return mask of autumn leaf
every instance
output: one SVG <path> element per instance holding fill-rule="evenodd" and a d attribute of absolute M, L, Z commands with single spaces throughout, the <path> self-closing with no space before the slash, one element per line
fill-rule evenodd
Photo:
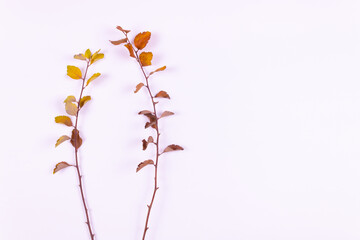
<path fill-rule="evenodd" d="M 136 170 L 136 172 L 137 172 L 143 168 L 148 165 L 154 165 L 154 164 L 153 160 L 147 160 L 142 162 L 138 165 L 138 166 Z"/>
<path fill-rule="evenodd" d="M 74 58 L 80 60 L 86 60 L 86 58 L 84 54 L 80 53 L 81 54 L 74 55 Z"/>
<path fill-rule="evenodd" d="M 74 148 L 78 149 L 82 144 L 82 140 L 79 134 L 79 131 L 77 129 L 73 129 L 72 134 L 70 141 Z"/>
<path fill-rule="evenodd" d="M 147 142 L 150 143 L 154 143 L 154 140 L 152 136 L 149 136 Z"/>
<path fill-rule="evenodd" d="M 127 33 L 131 32 L 129 31 L 131 30 L 126 30 L 119 26 L 116 27 L 116 28 L 121 31 Z"/>
<path fill-rule="evenodd" d="M 91 96 L 85 96 L 81 98 L 79 106 L 81 107 L 79 108 L 82 108 L 86 102 L 90 101 L 91 100 Z"/>
<path fill-rule="evenodd" d="M 55 145 L 55 147 L 56 147 L 65 141 L 69 140 L 71 138 L 66 135 L 64 135 L 60 137 L 57 141 Z"/>
<path fill-rule="evenodd" d="M 153 57 L 153 56 L 152 52 L 142 52 L 139 57 L 140 61 L 142 66 L 149 66 L 151 65 L 151 61 Z"/>
<path fill-rule="evenodd" d="M 59 171 L 67 167 L 71 166 L 73 165 L 71 165 L 66 162 L 60 162 L 58 163 L 57 163 L 53 171 L 53 175 L 54 174 Z"/>
<path fill-rule="evenodd" d="M 75 116 L 77 115 L 78 109 L 77 105 L 71 102 L 66 102 L 65 107 L 66 112 L 70 115 Z"/>
<path fill-rule="evenodd" d="M 111 41 L 110 39 L 110 42 L 114 45 L 119 45 L 123 43 L 126 43 L 127 41 L 126 37 L 125 39 L 118 40 L 116 41 Z"/>
<path fill-rule="evenodd" d="M 166 68 L 166 66 L 164 66 L 162 67 L 157 69 L 149 74 L 150 75 L 151 75 L 155 73 L 160 71 L 164 71 Z"/>
<path fill-rule="evenodd" d="M 136 93 L 145 85 L 143 83 L 139 83 L 136 87 L 136 90 L 133 92 Z"/>
<path fill-rule="evenodd" d="M 91 82 L 97 78 L 102 74 L 100 73 L 96 73 L 92 75 L 87 81 L 86 86 Z"/>
<path fill-rule="evenodd" d="M 65 116 L 58 116 L 56 117 L 55 118 L 55 122 L 58 123 L 63 124 L 67 126 L 73 126 L 73 124 L 70 118 L 71 117 Z"/>
<path fill-rule="evenodd" d="M 132 45 L 128 43 L 128 44 L 123 45 L 128 49 L 128 50 L 131 57 L 135 58 L 134 50 L 133 49 Z"/>
<path fill-rule="evenodd" d="M 144 48 L 147 44 L 151 36 L 151 33 L 147 31 L 145 32 L 144 32 L 137 34 L 134 40 L 134 44 L 136 48 L 140 50 Z"/>
<path fill-rule="evenodd" d="M 148 110 L 143 110 L 138 113 L 139 115 L 152 114 L 152 112 Z"/>
<path fill-rule="evenodd" d="M 165 111 L 161 114 L 160 118 L 166 117 L 169 116 L 174 115 L 174 113 L 169 111 Z"/>
<path fill-rule="evenodd" d="M 64 101 L 64 103 L 75 102 L 76 102 L 76 98 L 72 95 L 68 96 Z"/>
<path fill-rule="evenodd" d="M 168 146 L 164 149 L 163 153 L 164 152 L 167 152 L 180 150 L 184 150 L 182 147 L 178 145 L 173 144 Z"/>
<path fill-rule="evenodd" d="M 146 150 L 148 145 L 148 143 L 144 138 L 142 141 L 143 150 Z"/>
<path fill-rule="evenodd" d="M 91 49 L 87 49 L 85 52 L 85 57 L 88 59 L 90 59 L 92 54 L 90 50 Z"/>
<path fill-rule="evenodd" d="M 69 65 L 67 67 L 67 75 L 72 78 L 75 79 L 80 79 L 82 78 L 82 74 L 80 69 L 78 67 Z"/>
<path fill-rule="evenodd" d="M 99 60 L 104 58 L 104 54 L 102 53 L 95 53 L 91 58 L 90 64 L 92 64 Z"/>
<path fill-rule="evenodd" d="M 166 98 L 170 99 L 170 96 L 166 93 L 168 92 L 163 91 L 158 92 L 155 96 L 155 98 Z"/>

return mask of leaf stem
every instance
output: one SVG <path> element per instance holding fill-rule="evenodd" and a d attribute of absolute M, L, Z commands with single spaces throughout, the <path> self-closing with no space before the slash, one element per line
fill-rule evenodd
<path fill-rule="evenodd" d="M 93 234 L 92 228 L 89 215 L 89 211 L 86 202 L 86 198 L 84 192 L 83 186 L 82 177 L 80 169 L 80 165 L 78 157 L 78 152 L 77 137 L 75 137 L 75 144 L 74 142 L 75 148 L 74 146 L 75 152 L 75 158 L 76 164 L 75 166 L 77 171 L 79 186 L 82 200 L 85 213 L 86 217 L 86 222 L 90 236 L 90 239 L 93 240 L 95 239 L 95 234 Z M 82 86 L 80 94 L 78 101 L 78 107 L 77 105 L 78 110 L 76 115 L 76 119 L 74 128 L 77 132 L 78 131 L 77 127 L 79 115 L 80 107 L 80 101 L 82 97 L 83 91 L 85 87 L 84 88 L 87 72 L 90 65 L 88 60 L 84 76 L 82 80 Z"/>

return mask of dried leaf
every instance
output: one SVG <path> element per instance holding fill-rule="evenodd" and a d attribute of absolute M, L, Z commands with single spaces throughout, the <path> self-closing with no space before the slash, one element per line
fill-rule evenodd
<path fill-rule="evenodd" d="M 151 36 L 151 33 L 147 31 L 148 32 L 144 32 L 137 34 L 134 40 L 134 44 L 136 48 L 140 50 L 144 48 L 147 44 Z"/>
<path fill-rule="evenodd" d="M 147 142 L 150 143 L 154 143 L 154 140 L 152 136 L 149 136 Z"/>
<path fill-rule="evenodd" d="M 64 101 L 64 103 L 72 102 L 76 102 L 76 98 L 72 95 L 68 96 Z"/>
<path fill-rule="evenodd" d="M 55 145 L 55 147 L 56 147 L 65 141 L 69 140 L 71 138 L 69 136 L 65 135 L 64 135 L 60 137 L 57 141 Z"/>
<path fill-rule="evenodd" d="M 127 33 L 131 32 L 129 31 L 131 30 L 126 30 L 122 28 L 119 26 L 116 27 L 116 28 L 121 31 Z"/>
<path fill-rule="evenodd" d="M 114 45 L 119 45 L 123 43 L 126 43 L 127 41 L 126 37 L 125 39 L 118 40 L 116 41 L 111 41 L 110 39 L 110 42 Z"/>
<path fill-rule="evenodd" d="M 67 126 L 71 126 L 69 127 L 73 126 L 73 124 L 70 118 L 71 117 L 65 116 L 58 116 L 56 117 L 55 118 L 55 122 L 58 123 L 63 124 Z"/>
<path fill-rule="evenodd" d="M 100 73 L 96 73 L 92 75 L 87 81 L 86 86 L 91 82 L 97 78 L 102 74 Z"/>
<path fill-rule="evenodd" d="M 144 66 L 149 66 L 151 65 L 151 61 L 153 57 L 153 56 L 152 52 L 142 52 L 139 57 L 140 61 L 143 67 Z"/>
<path fill-rule="evenodd" d="M 148 165 L 154 165 L 154 164 L 153 160 L 149 159 L 151 160 L 147 160 L 140 163 L 137 168 L 136 171 L 137 172 L 143 168 Z"/>
<path fill-rule="evenodd" d="M 165 111 L 161 114 L 160 118 L 169 116 L 174 115 L 174 113 L 169 111 Z"/>
<path fill-rule="evenodd" d="M 166 93 L 168 92 L 163 91 L 158 92 L 155 96 L 155 98 L 166 98 L 170 99 L 170 96 Z"/>
<path fill-rule="evenodd" d="M 82 144 L 82 140 L 79 134 L 79 131 L 77 129 L 73 129 L 71 139 L 70 141 L 74 148 L 78 149 Z"/>
<path fill-rule="evenodd" d="M 80 60 L 86 60 L 86 58 L 84 54 L 80 53 L 81 54 L 74 55 L 74 58 Z"/>
<path fill-rule="evenodd" d="M 135 58 L 134 50 L 133 49 L 132 45 L 128 43 L 128 44 L 123 45 L 128 49 L 128 50 L 131 57 Z"/>
<path fill-rule="evenodd" d="M 145 85 L 143 83 L 139 83 L 136 87 L 136 90 L 133 92 L 136 93 Z"/>
<path fill-rule="evenodd" d="M 80 104 L 80 108 L 82 108 L 86 102 L 90 101 L 91 100 L 91 96 L 85 96 L 81 98 L 80 102 L 79 106 Z"/>
<path fill-rule="evenodd" d="M 75 116 L 77 115 L 78 109 L 77 105 L 71 102 L 66 102 L 65 107 L 66 112 L 70 115 Z"/>
<path fill-rule="evenodd" d="M 150 75 L 154 74 L 155 72 L 164 71 L 166 68 L 166 66 L 164 66 L 162 67 L 157 69 L 149 74 Z"/>
<path fill-rule="evenodd" d="M 95 54 L 91 57 L 90 65 L 91 64 L 92 64 L 99 60 L 104 58 L 104 54 L 102 53 L 97 53 Z"/>
<path fill-rule="evenodd" d="M 90 59 L 92 54 L 90 50 L 91 49 L 87 49 L 85 52 L 85 57 L 88 59 Z"/>
<path fill-rule="evenodd" d="M 75 79 L 80 79 L 82 78 L 82 74 L 80 69 L 78 67 L 69 65 L 67 67 L 67 75 L 72 78 Z"/>
<path fill-rule="evenodd" d="M 142 141 L 143 150 L 146 150 L 148 145 L 148 143 L 144 138 Z"/>
<path fill-rule="evenodd" d="M 138 113 L 139 115 L 152 114 L 152 112 L 148 110 L 143 110 Z"/>
<path fill-rule="evenodd" d="M 184 150 L 182 147 L 178 145 L 173 144 L 168 146 L 164 149 L 163 153 L 164 152 L 167 152 L 180 150 Z"/>
<path fill-rule="evenodd" d="M 53 175 L 54 174 L 62 169 L 67 168 L 65 167 L 73 166 L 71 165 L 66 162 L 60 162 L 58 163 L 57 163 L 53 171 Z"/>

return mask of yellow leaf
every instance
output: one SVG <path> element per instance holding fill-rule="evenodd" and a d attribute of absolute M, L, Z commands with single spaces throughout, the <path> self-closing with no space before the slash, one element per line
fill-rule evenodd
<path fill-rule="evenodd" d="M 170 99 L 170 96 L 166 93 L 168 92 L 163 91 L 158 92 L 155 96 L 155 98 L 166 98 Z"/>
<path fill-rule="evenodd" d="M 132 45 L 128 43 L 128 44 L 123 45 L 128 49 L 128 50 L 131 57 L 135 58 L 134 51 Z"/>
<path fill-rule="evenodd" d="M 70 141 L 74 148 L 78 149 L 82 144 L 82 140 L 79 134 L 79 131 L 77 129 L 73 129 L 72 134 Z"/>
<path fill-rule="evenodd" d="M 119 45 L 123 43 L 126 43 L 127 41 L 126 37 L 125 39 L 118 40 L 116 41 L 111 41 L 110 39 L 110 42 L 114 45 Z"/>
<path fill-rule="evenodd" d="M 100 73 L 96 73 L 92 75 L 88 80 L 86 86 L 91 82 L 97 78 L 102 74 Z"/>
<path fill-rule="evenodd" d="M 151 65 L 151 61 L 153 57 L 153 56 L 152 52 L 142 52 L 139 57 L 140 61 L 143 67 L 144 66 L 149 66 Z"/>
<path fill-rule="evenodd" d="M 82 78 L 82 74 L 80 69 L 78 67 L 69 65 L 67 67 L 67 75 L 72 78 L 75 79 L 80 79 Z"/>
<path fill-rule="evenodd" d="M 55 122 L 58 123 L 63 124 L 67 126 L 73 126 L 73 124 L 70 118 L 71 117 L 65 116 L 58 116 L 56 117 L 55 118 Z"/>
<path fill-rule="evenodd" d="M 55 147 L 56 147 L 62 143 L 63 142 L 70 139 L 71 138 L 65 135 L 64 135 L 60 137 L 57 141 L 55 145 Z"/>
<path fill-rule="evenodd" d="M 54 174 L 62 169 L 67 168 L 65 167 L 74 166 L 72 165 L 71 165 L 66 162 L 58 162 L 60 163 L 56 164 L 55 169 L 54 167 L 53 174 Z"/>
<path fill-rule="evenodd" d="M 78 115 L 77 114 L 78 109 L 76 104 L 69 102 L 68 101 L 65 105 L 65 109 L 68 114 L 74 116 Z"/>
<path fill-rule="evenodd" d="M 155 72 L 164 71 L 166 68 L 166 66 L 164 66 L 162 67 L 157 69 L 149 74 L 150 75 L 154 74 Z"/>
<path fill-rule="evenodd" d="M 151 36 L 151 33 L 147 31 L 148 32 L 144 32 L 140 33 L 137 35 L 136 36 L 134 40 L 134 44 L 136 48 L 140 50 L 144 48 L 147 44 Z"/>
<path fill-rule="evenodd" d="M 148 165 L 154 165 L 154 164 L 153 160 L 148 160 L 141 162 L 138 166 L 136 170 L 137 173 L 139 170 L 140 170 L 144 167 Z"/>
<path fill-rule="evenodd" d="M 86 58 L 84 54 L 80 53 L 81 54 L 74 55 L 74 58 L 80 60 L 86 60 Z"/>
<path fill-rule="evenodd" d="M 67 97 L 64 101 L 64 103 L 72 102 L 76 102 L 76 98 L 73 96 L 71 95 Z"/>
<path fill-rule="evenodd" d="M 145 85 L 143 83 L 139 83 L 136 87 L 136 90 L 133 92 L 136 93 Z"/>
<path fill-rule="evenodd" d="M 91 53 L 90 49 L 87 49 L 85 53 L 85 57 L 88 59 L 90 59 L 92 54 Z"/>
<path fill-rule="evenodd" d="M 86 102 L 91 100 L 91 96 L 85 96 L 81 98 L 80 103 L 80 108 L 82 108 Z"/>
<path fill-rule="evenodd" d="M 104 58 L 104 54 L 102 53 L 97 53 L 95 54 L 91 57 L 90 65 L 91 64 L 92 64 L 99 60 Z"/>
<path fill-rule="evenodd" d="M 131 30 L 126 30 L 119 26 L 116 27 L 116 28 L 121 31 L 127 33 L 131 32 L 129 31 Z"/>

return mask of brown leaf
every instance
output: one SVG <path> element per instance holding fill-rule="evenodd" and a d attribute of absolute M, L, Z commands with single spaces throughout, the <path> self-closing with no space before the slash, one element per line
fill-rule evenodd
<path fill-rule="evenodd" d="M 138 113 L 139 115 L 152 114 L 152 112 L 148 110 L 143 110 Z"/>
<path fill-rule="evenodd" d="M 56 118 L 55 116 L 55 121 L 56 123 L 60 123 L 70 127 L 74 125 L 73 124 L 70 118 L 71 117 L 65 116 L 57 116 Z"/>
<path fill-rule="evenodd" d="M 152 136 L 149 136 L 147 141 L 149 142 L 147 143 L 154 143 L 154 140 Z"/>
<path fill-rule="evenodd" d="M 80 102 L 79 106 L 80 104 L 80 108 L 82 108 L 86 102 L 90 101 L 91 100 L 91 96 L 85 96 L 81 98 Z"/>
<path fill-rule="evenodd" d="M 166 98 L 170 99 L 170 96 L 166 93 L 168 92 L 162 91 L 158 92 L 155 96 L 157 98 Z"/>
<path fill-rule="evenodd" d="M 71 138 L 66 135 L 64 135 L 60 137 L 57 141 L 55 145 L 55 147 L 56 147 L 61 144 L 61 143 L 70 139 Z"/>
<path fill-rule="evenodd" d="M 145 32 L 144 32 L 137 34 L 134 40 L 134 44 L 136 48 L 140 50 L 144 48 L 147 44 L 151 36 L 151 33 L 147 31 Z"/>
<path fill-rule="evenodd" d="M 142 140 L 143 150 L 146 150 L 148 145 L 148 142 L 144 139 Z"/>
<path fill-rule="evenodd" d="M 136 87 L 136 90 L 133 92 L 136 93 L 145 85 L 143 83 L 139 83 Z"/>
<path fill-rule="evenodd" d="M 127 41 L 126 37 L 125 39 L 118 40 L 116 41 L 111 41 L 110 39 L 110 42 L 114 45 L 119 45 L 123 43 L 126 43 Z"/>
<path fill-rule="evenodd" d="M 169 116 L 174 115 L 174 113 L 169 111 L 165 111 L 161 114 L 160 118 Z"/>
<path fill-rule="evenodd" d="M 74 148 L 78 149 L 82 144 L 82 140 L 79 134 L 79 131 L 77 129 L 73 129 L 71 139 L 70 141 Z"/>
<path fill-rule="evenodd" d="M 180 150 L 184 150 L 181 146 L 173 144 L 172 144 L 168 146 L 164 149 L 163 153 L 164 152 L 167 152 Z"/>
<path fill-rule="evenodd" d="M 149 159 L 151 160 L 147 160 L 140 163 L 137 168 L 136 171 L 137 172 L 143 168 L 148 165 L 154 165 L 154 164 L 153 160 Z"/>
<path fill-rule="evenodd" d="M 126 30 L 119 26 L 116 27 L 116 28 L 121 31 L 127 33 L 131 32 L 129 31 L 131 30 Z"/>
<path fill-rule="evenodd" d="M 66 102 L 65 104 L 65 108 L 66 112 L 70 115 L 75 116 L 77 115 L 78 109 L 77 105 L 71 102 Z"/>
<path fill-rule="evenodd" d="M 139 57 L 140 61 L 142 66 L 149 66 L 151 65 L 151 61 L 153 57 L 153 56 L 152 52 L 142 52 Z"/>
<path fill-rule="evenodd" d="M 162 67 L 157 69 L 149 74 L 150 75 L 151 75 L 155 73 L 160 71 L 164 71 L 166 68 L 166 66 L 164 66 Z"/>
<path fill-rule="evenodd" d="M 54 174 L 62 169 L 67 168 L 65 167 L 73 166 L 71 165 L 66 162 L 60 162 L 58 163 L 57 163 L 53 171 L 53 175 Z"/>
<path fill-rule="evenodd" d="M 133 48 L 131 44 L 129 43 L 124 45 L 128 50 L 131 57 L 135 58 L 135 56 Z"/>

